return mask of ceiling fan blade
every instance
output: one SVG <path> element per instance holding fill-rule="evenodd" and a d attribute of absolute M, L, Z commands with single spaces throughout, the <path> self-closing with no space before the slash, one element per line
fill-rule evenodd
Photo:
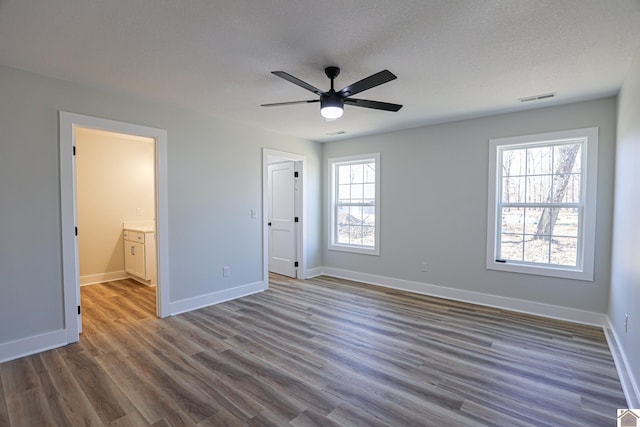
<path fill-rule="evenodd" d="M 314 93 L 318 95 L 324 94 L 324 92 L 317 88 L 291 75 L 283 71 L 272 71 L 272 75 L 273 74 L 286 80 L 301 87 Z"/>
<path fill-rule="evenodd" d="M 272 103 L 266 104 L 262 104 L 259 106 L 268 107 L 277 106 L 290 105 L 299 104 L 312 103 L 316 103 L 321 101 L 317 99 L 315 100 L 294 101 L 286 102 Z"/>
<path fill-rule="evenodd" d="M 390 103 L 375 101 L 359 99 L 350 98 L 346 98 L 344 101 L 345 104 L 361 107 L 396 112 L 402 108 L 402 105 Z"/>
<path fill-rule="evenodd" d="M 363 79 L 357 82 L 345 87 L 337 93 L 343 97 L 350 96 L 369 89 L 382 84 L 386 83 L 397 78 L 395 75 L 388 70 L 384 70 Z"/>

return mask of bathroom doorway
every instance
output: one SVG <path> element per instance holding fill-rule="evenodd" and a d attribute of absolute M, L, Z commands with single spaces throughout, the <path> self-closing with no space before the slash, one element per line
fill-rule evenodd
<path fill-rule="evenodd" d="M 135 304 L 142 305 L 151 313 L 155 313 L 155 291 L 157 271 L 155 232 L 155 214 L 156 210 L 155 193 L 155 140 L 149 137 L 85 128 L 76 128 L 76 185 L 79 275 L 82 302 L 85 306 L 84 315 L 90 313 L 94 316 L 117 318 L 124 314 L 114 310 L 101 313 L 101 305 L 97 298 L 105 301 L 110 298 L 118 299 L 121 303 L 112 305 L 117 308 L 136 310 Z M 86 292 L 87 287 L 103 284 L 100 292 Z M 141 285 L 152 288 L 143 292 L 134 292 Z M 151 301 L 143 304 L 138 295 L 143 295 Z"/>

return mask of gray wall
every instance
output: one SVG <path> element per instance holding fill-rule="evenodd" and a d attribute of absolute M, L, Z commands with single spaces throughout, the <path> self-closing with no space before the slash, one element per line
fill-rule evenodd
<path fill-rule="evenodd" d="M 606 313 L 609 287 L 610 261 L 610 245 L 616 112 L 615 97 L 593 101 L 468 120 L 325 144 L 323 151 L 325 198 L 327 203 L 327 158 L 338 156 L 374 152 L 381 152 L 381 256 L 362 255 L 327 250 L 325 233 L 324 266 L 489 294 L 601 313 Z M 494 271 L 485 269 L 489 138 L 523 135 L 594 126 L 599 127 L 597 229 L 595 259 L 595 280 L 591 282 Z M 420 265 L 423 260 L 428 263 L 429 272 L 420 272 Z M 325 208 L 324 226 L 327 231 L 328 212 Z"/>
<path fill-rule="evenodd" d="M 311 268 L 322 266 L 320 232 L 321 146 L 316 143 L 264 131 L 143 100 L 123 94 L 103 91 L 41 77 L 0 66 L 0 344 L 63 328 L 58 116 L 60 110 L 160 128 L 168 131 L 168 187 L 171 302 L 260 281 L 262 277 L 262 240 L 261 221 L 250 219 L 250 209 L 262 209 L 262 147 L 307 155 L 308 167 L 306 172 L 308 205 L 307 266 Z M 222 265 L 231 266 L 232 277 L 222 279 Z"/>
<path fill-rule="evenodd" d="M 640 386 L 640 168 L 640 51 L 629 72 L 619 95 L 616 158 L 614 218 L 612 253 L 611 291 L 608 312 L 611 324 L 626 357 L 629 369 L 637 387 Z M 628 333 L 624 331 L 624 313 L 629 315 Z"/>

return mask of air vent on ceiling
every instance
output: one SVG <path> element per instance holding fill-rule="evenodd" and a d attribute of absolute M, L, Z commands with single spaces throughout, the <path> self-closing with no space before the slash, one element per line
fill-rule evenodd
<path fill-rule="evenodd" d="M 332 132 L 325 134 L 329 136 L 334 136 L 341 135 L 347 133 L 346 131 L 342 130 L 338 131 Z"/>
<path fill-rule="evenodd" d="M 526 97 L 520 98 L 518 99 L 521 103 L 540 100 L 551 98 L 555 97 L 557 92 L 551 92 L 553 93 L 549 93 L 537 95 Z"/>

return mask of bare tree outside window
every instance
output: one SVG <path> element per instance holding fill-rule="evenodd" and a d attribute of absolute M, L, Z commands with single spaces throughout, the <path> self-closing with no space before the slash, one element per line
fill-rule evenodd
<path fill-rule="evenodd" d="M 536 263 L 573 266 L 577 265 L 581 193 L 581 153 L 582 143 L 567 143 L 508 148 L 501 151 L 501 227 L 499 252 L 501 259 Z"/>

